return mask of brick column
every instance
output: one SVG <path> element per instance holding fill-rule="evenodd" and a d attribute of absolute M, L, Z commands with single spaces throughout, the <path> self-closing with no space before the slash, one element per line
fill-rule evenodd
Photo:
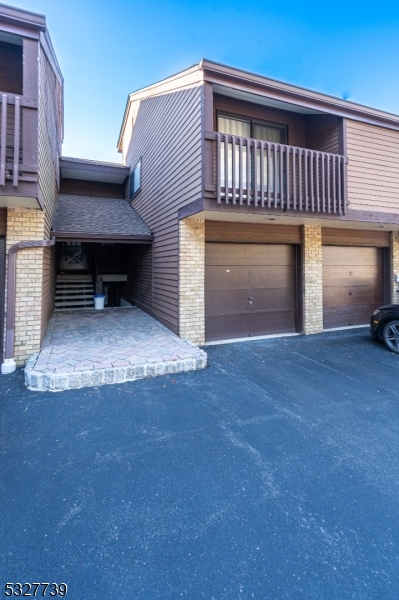
<path fill-rule="evenodd" d="M 43 248 L 22 249 L 17 253 L 16 274 L 16 300 L 14 358 L 18 365 L 24 364 L 29 357 L 40 349 L 41 337 L 42 302 L 43 268 Z M 7 208 L 7 217 L 6 247 L 7 255 L 11 246 L 18 242 L 28 240 L 41 240 L 44 236 L 44 214 L 41 210 L 22 208 Z"/>
<path fill-rule="evenodd" d="M 302 230 L 303 274 L 303 334 L 309 334 L 320 333 L 323 329 L 323 307 L 322 284 L 322 239 L 321 226 L 304 225 Z"/>
<path fill-rule="evenodd" d="M 399 303 L 399 292 L 397 291 L 399 288 L 399 282 L 395 281 L 397 275 L 399 275 L 399 232 L 392 232 L 391 235 L 390 245 L 391 257 L 391 275 L 392 297 L 392 303 Z"/>
<path fill-rule="evenodd" d="M 179 336 L 200 346 L 205 344 L 205 219 L 190 218 L 179 221 Z"/>

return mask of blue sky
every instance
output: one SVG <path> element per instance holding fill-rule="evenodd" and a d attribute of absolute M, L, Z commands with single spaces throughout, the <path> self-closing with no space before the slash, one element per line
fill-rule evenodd
<path fill-rule="evenodd" d="M 399 4 L 397 0 L 375 2 L 352 0 L 330 2 L 289 0 L 277 2 L 253 0 L 249 2 L 206 0 L 191 2 L 186 1 L 120 0 L 15 0 L 15 6 L 45 14 L 53 42 L 65 78 L 65 128 L 64 155 L 120 162 L 116 144 L 128 93 L 154 82 L 197 62 L 203 57 L 399 114 Z"/>

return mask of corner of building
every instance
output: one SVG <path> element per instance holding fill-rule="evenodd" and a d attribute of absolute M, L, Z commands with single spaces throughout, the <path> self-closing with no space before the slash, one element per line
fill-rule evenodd
<path fill-rule="evenodd" d="M 205 341 L 205 219 L 189 217 L 179 221 L 179 336 L 199 346 L 204 345 Z"/>

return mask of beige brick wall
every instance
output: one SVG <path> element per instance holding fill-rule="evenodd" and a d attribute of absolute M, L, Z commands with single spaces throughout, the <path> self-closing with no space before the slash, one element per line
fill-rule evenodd
<path fill-rule="evenodd" d="M 196 218 L 187 218 L 179 222 L 179 336 L 198 345 L 203 345 L 205 341 L 205 220 Z"/>
<path fill-rule="evenodd" d="M 395 282 L 396 275 L 399 275 L 399 232 L 391 232 L 391 274 L 392 296 L 392 303 L 399 303 L 399 292 L 397 291 L 399 288 L 399 282 Z"/>
<path fill-rule="evenodd" d="M 320 333 L 323 329 L 323 305 L 322 282 L 322 237 L 321 226 L 308 225 L 304 225 L 302 230 L 303 284 L 303 334 L 309 334 Z"/>
<path fill-rule="evenodd" d="M 43 248 L 21 250 L 17 253 L 16 276 L 16 302 L 15 335 L 14 357 L 18 365 L 23 365 L 31 355 L 39 350 L 41 341 L 43 268 Z M 29 240 L 42 240 L 44 236 L 44 214 L 41 210 L 31 209 L 7 208 L 7 226 L 6 247 L 7 253 L 11 246 L 17 242 Z"/>

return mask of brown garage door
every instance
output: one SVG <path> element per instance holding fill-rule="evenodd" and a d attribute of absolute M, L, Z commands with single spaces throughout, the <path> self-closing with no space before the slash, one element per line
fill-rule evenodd
<path fill-rule="evenodd" d="M 323 316 L 325 329 L 353 325 L 367 324 L 374 309 L 383 303 L 383 263 L 382 248 L 360 247 L 323 246 Z"/>
<path fill-rule="evenodd" d="M 205 297 L 206 337 L 207 341 L 289 332 L 295 332 L 295 271 L 296 257 L 295 246 L 285 245 L 241 244 L 227 243 L 206 243 Z"/>

